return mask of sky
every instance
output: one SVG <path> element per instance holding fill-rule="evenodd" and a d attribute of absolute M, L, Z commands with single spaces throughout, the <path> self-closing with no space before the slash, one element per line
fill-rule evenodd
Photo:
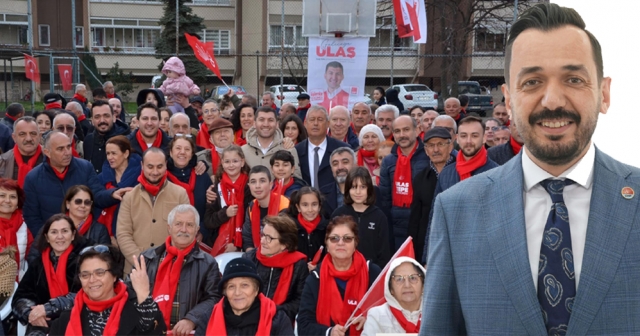
<path fill-rule="evenodd" d="M 637 14 L 640 10 L 640 0 L 611 0 L 607 1 L 585 0 L 550 0 L 559 5 L 575 9 L 582 17 L 586 24 L 586 28 L 594 34 L 602 46 L 604 67 L 604 76 L 612 78 L 611 89 L 611 105 L 606 115 L 600 115 L 593 139 L 596 146 L 601 150 L 618 160 L 640 168 L 640 137 L 636 138 L 640 133 L 640 48 L 637 37 Z"/>

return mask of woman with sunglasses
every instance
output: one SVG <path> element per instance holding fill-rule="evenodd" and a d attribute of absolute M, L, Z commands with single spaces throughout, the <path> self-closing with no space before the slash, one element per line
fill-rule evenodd
<path fill-rule="evenodd" d="M 351 216 L 339 216 L 332 219 L 327 227 L 325 244 L 328 252 L 321 263 L 307 278 L 304 287 L 297 320 L 298 330 L 302 330 L 305 335 L 329 336 L 360 335 L 365 319 L 360 317 L 353 320 L 349 328 L 344 327 L 356 306 L 372 284 L 382 271 L 377 265 L 368 262 L 362 254 L 356 250 L 359 242 L 358 233 L 358 225 Z"/>
<path fill-rule="evenodd" d="M 167 164 L 167 178 L 173 183 L 185 189 L 189 197 L 191 205 L 197 209 L 201 219 L 204 219 L 207 201 L 207 191 L 212 185 L 211 178 L 206 174 L 196 175 L 197 158 L 196 153 L 196 145 L 192 134 L 183 135 L 177 134 L 171 141 L 168 147 L 170 155 Z M 204 239 L 206 244 L 211 245 L 211 242 Z M 199 223 L 200 227 L 204 228 L 203 223 Z M 207 238 L 211 235 L 206 234 L 205 238 Z"/>
<path fill-rule="evenodd" d="M 77 257 L 80 251 L 87 245 L 86 241 L 81 235 L 77 235 L 77 230 L 72 219 L 63 214 L 56 214 L 46 221 L 36 240 L 35 247 L 41 255 L 29 262 L 29 266 L 14 295 L 12 302 L 12 309 L 19 322 L 27 326 L 26 335 L 42 335 L 48 332 L 50 319 L 58 316 L 61 312 L 70 308 L 72 304 L 72 299 L 67 299 L 66 294 L 77 292 L 80 288 L 76 281 L 77 263 Z"/>
<path fill-rule="evenodd" d="M 368 311 L 366 320 L 363 331 L 362 336 L 372 336 L 389 333 L 393 334 L 418 333 L 420 328 L 422 297 L 424 285 L 425 274 L 425 270 L 415 259 L 408 257 L 398 257 L 392 261 L 389 269 L 385 277 L 384 296 L 386 301 L 383 305 L 372 308 Z"/>
<path fill-rule="evenodd" d="M 161 335 L 166 334 L 167 329 L 161 311 L 150 295 L 149 283 L 144 258 L 134 258 L 135 264 L 135 269 L 131 276 L 131 287 L 127 286 L 122 280 L 124 269 L 124 257 L 117 247 L 102 245 L 88 247 L 81 251 L 78 262 L 78 277 L 82 286 L 75 297 L 73 308 L 62 313 L 60 317 L 53 322 L 49 335 Z"/>
<path fill-rule="evenodd" d="M 87 239 L 89 245 L 100 244 L 110 244 L 111 240 L 107 228 L 96 220 L 93 215 L 93 193 L 89 188 L 83 185 L 75 185 L 68 190 L 65 196 L 62 206 L 61 213 L 64 213 L 72 219 L 79 234 Z"/>
<path fill-rule="evenodd" d="M 306 255 L 297 251 L 298 243 L 298 230 L 292 219 L 285 215 L 268 216 L 263 219 L 264 227 L 260 235 L 261 242 L 258 248 L 245 253 L 243 257 L 250 260 L 256 265 L 258 273 L 262 280 L 262 293 L 276 303 L 278 309 L 284 311 L 293 323 L 299 307 L 305 280 L 309 273 L 306 263 Z"/>

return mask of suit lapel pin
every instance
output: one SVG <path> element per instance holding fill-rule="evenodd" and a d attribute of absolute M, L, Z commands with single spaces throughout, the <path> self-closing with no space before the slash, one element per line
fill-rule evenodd
<path fill-rule="evenodd" d="M 621 191 L 622 197 L 628 200 L 629 200 L 633 198 L 635 194 L 634 190 L 630 187 L 623 187 Z"/>

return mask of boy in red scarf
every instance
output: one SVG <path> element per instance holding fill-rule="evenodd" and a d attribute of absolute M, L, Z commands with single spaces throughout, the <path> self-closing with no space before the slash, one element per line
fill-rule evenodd
<path fill-rule="evenodd" d="M 282 190 L 281 194 L 289 199 L 293 192 L 300 189 L 306 184 L 304 181 L 293 176 L 296 167 L 294 156 L 287 150 L 278 150 L 270 159 L 270 164 L 276 183 L 274 190 L 279 182 L 282 181 Z"/>

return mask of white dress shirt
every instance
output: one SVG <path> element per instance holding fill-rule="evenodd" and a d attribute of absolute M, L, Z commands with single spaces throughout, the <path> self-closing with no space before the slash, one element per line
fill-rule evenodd
<path fill-rule="evenodd" d="M 321 165 L 323 157 L 326 151 L 327 145 L 327 141 L 326 136 L 322 143 L 318 146 L 315 145 L 308 141 L 308 156 L 309 170 L 311 186 L 313 186 L 315 181 L 314 170 L 313 172 L 314 166 L 314 157 L 315 153 L 314 148 L 317 147 L 321 147 L 318 151 L 319 162 L 319 166 Z"/>
<path fill-rule="evenodd" d="M 588 220 L 592 190 L 593 174 L 595 159 L 595 148 L 592 142 L 587 152 L 579 161 L 560 175 L 557 179 L 563 179 L 567 178 L 573 180 L 575 184 L 566 186 L 563 193 L 565 204 L 568 210 L 570 227 L 576 286 L 578 288 L 585 245 Z M 551 198 L 540 182 L 549 178 L 555 178 L 532 161 L 527 152 L 523 150 L 522 161 L 524 180 L 524 188 L 523 192 L 527 243 L 529 260 L 533 279 L 534 287 L 537 288 L 540 252 L 544 230 L 552 203 Z"/>

